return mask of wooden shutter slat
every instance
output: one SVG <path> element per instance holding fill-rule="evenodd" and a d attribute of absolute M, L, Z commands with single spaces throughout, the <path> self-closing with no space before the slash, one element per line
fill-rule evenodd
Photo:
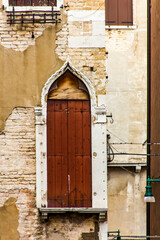
<path fill-rule="evenodd" d="M 117 7 L 118 7 L 117 4 L 117 0 L 106 0 L 105 3 L 105 7 L 106 21 L 106 25 L 117 25 L 118 23 L 117 10 L 118 12 Z"/>
<path fill-rule="evenodd" d="M 91 120 L 90 109 L 90 105 L 89 101 L 84 101 L 83 104 L 83 125 L 82 129 L 83 133 L 83 190 L 84 206 L 87 207 L 91 207 L 92 203 L 91 200 L 92 190 L 91 185 L 92 187 L 91 178 Z"/>
<path fill-rule="evenodd" d="M 75 104 L 76 104 L 75 107 L 76 129 L 76 144 L 75 148 L 76 148 L 75 152 L 76 156 L 77 154 L 82 155 L 83 147 L 82 131 L 83 124 L 82 126 L 83 120 L 83 112 L 82 114 L 83 108 L 83 102 L 81 101 L 76 101 Z"/>
<path fill-rule="evenodd" d="M 132 0 L 118 0 L 118 19 L 119 25 L 131 25 L 133 24 L 133 20 L 132 5 Z"/>
<path fill-rule="evenodd" d="M 56 182 L 56 175 L 55 160 L 55 156 L 48 156 L 47 161 L 47 171 L 48 169 L 47 173 L 48 177 L 47 178 L 48 182 L 47 180 L 48 190 L 48 204 L 49 208 L 51 206 L 56 206 L 56 194 L 55 190 Z"/>
<path fill-rule="evenodd" d="M 83 155 L 90 155 L 91 153 L 91 146 L 90 142 L 91 138 L 91 134 L 90 130 L 91 126 L 90 111 L 90 109 L 89 102 L 87 101 L 85 102 L 84 100 L 83 105 L 83 128 L 82 126 L 83 132 Z"/>
<path fill-rule="evenodd" d="M 56 164 L 55 162 L 56 174 L 55 172 L 56 176 L 56 181 L 55 190 L 56 202 L 56 206 L 54 207 L 62 207 L 62 200 L 63 196 L 62 189 L 62 183 L 63 185 L 62 180 L 62 160 L 61 162 L 62 158 L 61 160 L 62 157 L 60 156 L 56 156 Z"/>
<path fill-rule="evenodd" d="M 76 197 L 75 195 L 76 201 L 76 206 L 78 207 L 82 207 L 83 205 L 83 156 L 82 158 L 83 150 L 83 138 L 82 134 L 83 112 L 82 114 L 83 108 L 83 102 L 81 101 L 76 101 L 75 104 L 76 104 L 75 106 L 76 124 L 76 149 L 75 153 L 76 169 Z"/>
<path fill-rule="evenodd" d="M 75 137 L 76 131 L 76 126 L 75 109 L 75 101 L 68 101 L 68 111 L 69 109 L 68 118 L 68 164 L 69 168 L 68 172 L 69 184 L 69 203 L 70 207 L 75 207 L 76 205 L 75 199 L 76 193 L 76 179 L 75 172 L 76 166 L 75 159 L 76 139 L 76 135 Z"/>
<path fill-rule="evenodd" d="M 83 156 L 83 181 L 84 179 L 83 184 L 84 202 L 84 206 L 87 207 L 91 207 L 92 203 L 91 198 L 92 193 L 91 190 L 91 167 L 90 169 L 91 163 L 91 158 L 88 156 Z"/>
<path fill-rule="evenodd" d="M 76 197 L 75 195 L 76 201 L 76 207 L 82 207 L 84 206 L 84 202 L 83 199 L 84 201 L 83 186 L 83 159 L 82 155 L 80 156 L 81 155 L 77 155 L 76 158 Z"/>

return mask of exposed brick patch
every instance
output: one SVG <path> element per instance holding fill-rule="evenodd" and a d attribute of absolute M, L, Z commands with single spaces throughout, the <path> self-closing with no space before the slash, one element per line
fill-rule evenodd
<path fill-rule="evenodd" d="M 100 9 L 103 10 L 105 6 L 105 1 L 103 0 L 93 0 L 95 1 L 87 0 L 64 0 L 64 5 L 68 6 L 69 11 L 70 10 L 74 9 L 75 10 L 96 10 Z"/>
<path fill-rule="evenodd" d="M 66 61 L 68 57 L 72 63 L 76 68 L 87 76 L 92 82 L 92 83 L 96 90 L 97 94 L 105 94 L 106 88 L 106 52 L 105 48 L 68 48 L 68 37 L 72 30 L 74 33 L 74 28 L 73 26 L 76 22 L 68 24 L 63 25 L 62 29 L 57 33 L 56 42 L 56 52 L 61 60 Z M 91 71 L 91 70 L 93 66 L 93 71 Z M 90 26 L 89 24 L 88 27 Z"/>
<path fill-rule="evenodd" d="M 39 239 L 39 232 L 41 232 L 41 240 L 43 236 L 43 230 L 40 231 L 40 225 L 38 209 L 36 207 L 36 171 L 35 148 L 35 129 L 34 108 L 19 108 L 14 109 L 11 115 L 8 117 L 3 134 L 0 135 L 0 154 L 1 164 L 0 181 L 1 185 L 0 198 L 0 205 L 2 206 L 7 199 L 13 197 L 17 200 L 16 204 L 19 211 L 19 221 L 18 230 L 20 235 L 20 239 Z"/>
<path fill-rule="evenodd" d="M 95 223 L 97 220 L 97 215 L 93 214 L 83 214 L 70 213 L 66 214 L 56 214 L 50 215 L 49 220 L 46 226 L 47 238 L 47 239 L 51 239 L 74 240 L 78 240 L 83 239 L 81 235 L 86 236 L 86 235 L 82 233 L 86 233 L 90 235 L 89 236 L 97 235 L 98 236 L 97 228 Z M 96 239 L 97 240 L 99 239 L 97 238 L 92 238 L 92 240 Z M 56 238 L 53 237 L 58 237 Z"/>
<path fill-rule="evenodd" d="M 19 24 L 15 24 L 13 25 L 7 24 L 7 16 L 5 11 L 0 11 L 0 44 L 3 46 L 7 48 L 11 48 L 15 50 L 22 51 L 26 49 L 29 45 L 34 45 L 35 43 L 36 38 L 40 36 L 43 32 L 47 26 L 48 25 L 42 24 L 33 24 L 35 25 L 29 24 L 22 24 L 24 25 Z M 32 38 L 32 32 L 34 32 L 34 38 Z"/>

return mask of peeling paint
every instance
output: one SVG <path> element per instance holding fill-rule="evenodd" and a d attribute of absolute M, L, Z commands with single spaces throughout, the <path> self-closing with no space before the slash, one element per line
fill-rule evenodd
<path fill-rule="evenodd" d="M 17 230 L 18 226 L 19 212 L 16 206 L 16 199 L 14 198 L 9 198 L 9 199 L 5 201 L 4 206 L 0 207 L 0 239 L 3 240 L 18 240 L 19 238 L 19 233 Z"/>
<path fill-rule="evenodd" d="M 56 32 L 59 31 L 66 20 L 66 18 L 64 18 L 61 24 L 57 25 L 58 26 L 51 25 L 43 31 L 43 33 L 40 37 L 35 40 L 35 45 L 28 47 L 25 51 L 21 52 L 15 51 L 11 49 L 8 49 L 0 45 L 0 84 L 0 94 L 1 98 L 0 103 L 0 110 L 1 114 L 0 119 L 0 130 L 4 129 L 4 123 L 6 119 L 13 109 L 17 106 L 30 107 L 39 106 L 40 104 L 41 91 L 45 83 L 50 76 L 63 65 L 63 61 L 59 59 L 55 51 L 56 46 L 55 42 L 56 36 Z"/>

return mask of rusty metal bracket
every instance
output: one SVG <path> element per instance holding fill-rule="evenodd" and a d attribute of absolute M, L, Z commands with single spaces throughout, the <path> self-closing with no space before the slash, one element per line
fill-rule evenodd
<path fill-rule="evenodd" d="M 41 212 L 41 221 L 44 222 L 48 220 L 48 213 L 46 212 Z"/>
<path fill-rule="evenodd" d="M 103 222 L 107 221 L 107 212 L 100 212 L 99 215 L 99 222 Z"/>

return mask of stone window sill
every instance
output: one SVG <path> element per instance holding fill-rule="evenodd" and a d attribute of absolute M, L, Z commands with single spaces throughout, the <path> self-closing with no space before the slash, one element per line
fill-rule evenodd
<path fill-rule="evenodd" d="M 115 25 L 117 26 L 112 25 L 108 26 L 110 25 L 104 27 L 106 28 L 104 29 L 109 30 L 132 30 L 136 29 L 136 25 L 128 26 L 123 26 Z"/>
<path fill-rule="evenodd" d="M 41 217 L 42 221 L 47 220 L 48 218 L 48 214 L 54 214 L 58 213 L 56 214 L 70 213 L 68 212 L 72 213 L 75 212 L 73 213 L 88 214 L 86 213 L 93 214 L 99 214 L 99 221 L 102 222 L 106 221 L 107 219 L 107 210 L 109 209 L 105 208 L 40 208 L 39 210 L 41 214 Z"/>

